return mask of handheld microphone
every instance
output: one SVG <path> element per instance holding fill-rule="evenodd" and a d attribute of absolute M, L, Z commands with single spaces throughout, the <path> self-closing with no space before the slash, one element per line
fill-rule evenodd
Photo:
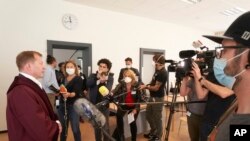
<path fill-rule="evenodd" d="M 102 85 L 99 89 L 100 94 L 104 97 L 104 100 L 103 101 L 96 104 L 97 107 L 106 105 L 111 102 L 113 102 L 113 98 L 111 94 L 110 96 L 109 89 L 108 91 L 107 87 L 103 86 Z"/>
<path fill-rule="evenodd" d="M 184 50 L 179 52 L 179 57 L 183 59 L 186 58 L 190 58 L 197 54 L 198 52 L 194 50 Z"/>
<path fill-rule="evenodd" d="M 75 110 L 82 118 L 87 120 L 91 122 L 91 124 L 95 127 L 103 127 L 106 122 L 106 118 L 105 117 L 91 102 L 84 98 L 80 98 L 76 100 L 74 104 L 74 108 Z"/>
<path fill-rule="evenodd" d="M 99 89 L 100 94 L 104 97 L 106 97 L 110 95 L 109 92 L 109 91 L 105 86 L 101 86 Z"/>

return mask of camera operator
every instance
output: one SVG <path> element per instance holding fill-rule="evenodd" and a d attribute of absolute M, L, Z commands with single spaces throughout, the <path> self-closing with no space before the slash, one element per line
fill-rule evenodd
<path fill-rule="evenodd" d="M 206 103 L 200 103 L 196 102 L 198 103 L 191 103 L 187 104 L 187 116 L 188 130 L 191 141 L 199 141 L 200 129 L 201 124 Z M 186 75 L 183 79 L 180 88 L 180 95 L 183 96 L 187 96 L 188 101 L 190 102 L 195 101 L 199 101 L 196 90 L 195 89 L 195 81 L 193 77 L 194 76 Z M 201 100 L 206 100 L 206 97 L 203 99 Z"/>
<path fill-rule="evenodd" d="M 230 139 L 229 130 L 229 125 L 250 125 L 250 101 L 249 103 L 250 95 L 250 89 L 249 85 L 250 79 L 250 70 L 249 72 L 250 64 L 250 55 L 249 51 L 250 45 L 250 12 L 248 11 L 236 19 L 230 26 L 226 31 L 223 36 L 210 36 L 206 35 L 205 37 L 222 45 L 222 47 L 216 47 L 217 52 L 218 50 L 216 58 L 222 63 L 220 63 L 223 74 L 236 79 L 233 89 L 237 98 L 237 102 L 231 105 L 230 107 L 222 117 L 214 131 L 217 131 L 217 135 L 212 137 L 217 141 L 222 141 L 235 140 L 234 137 Z M 250 139 L 241 135 L 240 140 Z"/>
<path fill-rule="evenodd" d="M 167 81 L 167 72 L 165 68 L 165 58 L 164 56 L 160 54 L 156 54 L 155 56 L 154 54 L 153 60 L 155 64 L 155 72 L 149 85 L 142 85 L 140 86 L 140 90 L 144 89 L 148 89 L 150 92 L 150 97 L 149 102 L 163 102 L 165 93 L 164 88 Z M 146 112 L 146 118 L 149 124 L 151 129 L 149 133 L 144 135 L 145 138 L 149 138 L 150 141 L 159 141 L 162 135 L 162 114 L 163 104 L 154 104 L 152 105 L 147 105 Z"/>
<path fill-rule="evenodd" d="M 209 73 L 207 77 L 208 78 L 201 76 L 201 73 L 198 65 L 194 62 L 192 64 L 192 71 L 191 71 L 194 77 L 195 87 L 196 92 L 199 99 L 204 99 L 207 95 L 207 100 L 200 131 L 200 141 L 207 141 L 207 138 L 209 134 L 217 123 L 222 114 L 223 114 L 230 105 L 235 98 L 235 95 L 233 95 L 233 91 L 230 89 L 220 84 L 217 80 L 215 74 L 217 74 L 217 70 L 213 67 L 214 71 Z M 214 63 L 216 62 L 215 60 Z"/>

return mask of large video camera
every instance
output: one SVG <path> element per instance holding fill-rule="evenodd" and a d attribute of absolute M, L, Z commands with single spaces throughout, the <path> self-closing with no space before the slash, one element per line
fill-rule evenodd
<path fill-rule="evenodd" d="M 168 67 L 168 71 L 171 72 L 176 72 L 175 77 L 180 80 L 184 77 L 191 74 L 192 67 L 192 63 L 193 61 L 198 65 L 200 69 L 202 74 L 208 73 L 213 71 L 213 62 L 215 55 L 215 51 L 213 50 L 200 51 L 190 50 L 184 50 L 179 52 L 179 57 L 185 60 L 183 60 L 179 62 L 171 60 L 166 60 L 165 62 L 170 64 Z M 195 54 L 197 59 L 195 60 L 191 58 L 194 56 L 195 56 Z"/>

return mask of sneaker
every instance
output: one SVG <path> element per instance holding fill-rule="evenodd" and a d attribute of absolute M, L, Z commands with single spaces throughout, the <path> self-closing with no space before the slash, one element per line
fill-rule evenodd
<path fill-rule="evenodd" d="M 144 134 L 144 138 L 146 138 L 151 139 L 154 135 L 151 133 L 146 133 L 148 134 Z"/>
<path fill-rule="evenodd" d="M 158 136 L 154 135 L 152 135 L 154 136 L 150 138 L 149 141 L 160 141 L 160 138 Z"/>

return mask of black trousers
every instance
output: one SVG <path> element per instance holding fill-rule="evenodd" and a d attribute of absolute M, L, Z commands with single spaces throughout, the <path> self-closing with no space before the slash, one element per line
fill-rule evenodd
<path fill-rule="evenodd" d="M 113 136 L 116 140 L 117 141 L 125 141 L 124 130 L 124 125 L 123 118 L 126 113 L 130 114 L 129 113 L 134 109 L 136 108 L 134 107 L 129 107 L 125 105 L 120 107 L 122 108 L 120 109 L 119 107 L 116 114 L 117 124 L 117 126 L 115 130 L 114 131 Z M 137 112 L 134 116 L 134 120 L 135 119 L 131 124 L 130 122 L 131 139 L 132 141 L 136 141 L 137 131 L 136 119 L 137 119 L 139 112 L 138 110 Z"/>

